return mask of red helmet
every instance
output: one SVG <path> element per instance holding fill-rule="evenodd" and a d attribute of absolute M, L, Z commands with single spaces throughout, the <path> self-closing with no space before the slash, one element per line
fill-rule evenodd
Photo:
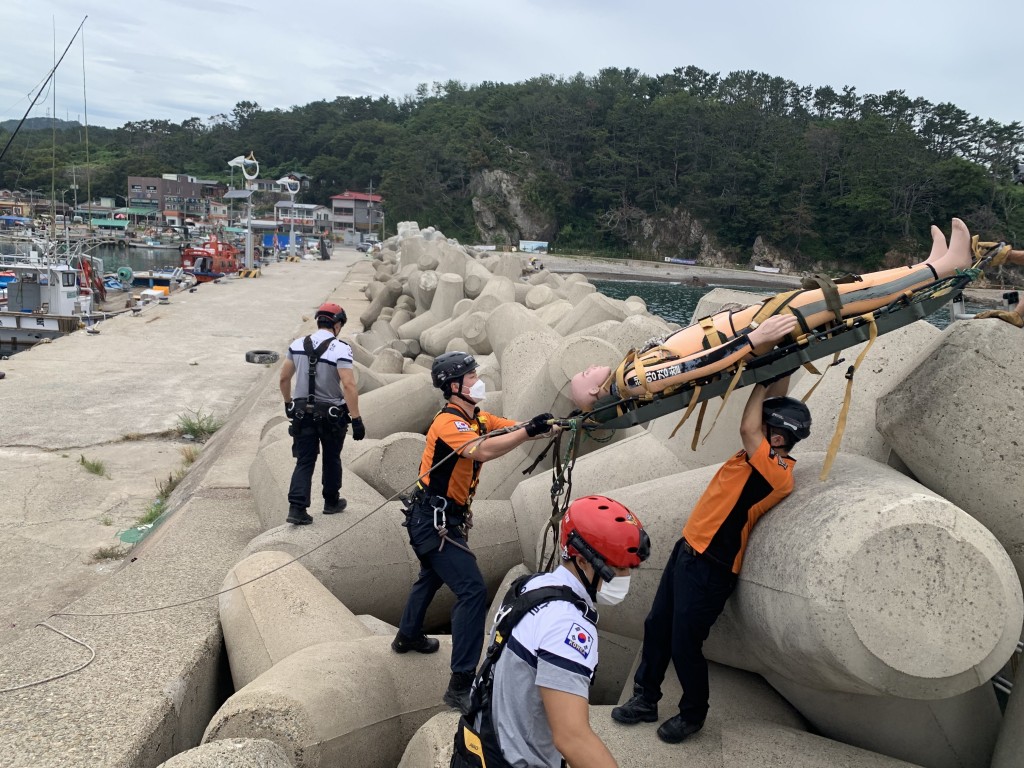
<path fill-rule="evenodd" d="M 566 510 L 560 525 L 560 543 L 563 559 L 570 559 L 578 554 L 582 556 L 594 567 L 596 574 L 609 581 L 615 576 L 608 567 L 621 568 L 631 568 L 639 566 L 650 555 L 650 540 L 639 519 L 622 504 L 604 496 L 588 496 L 573 501 Z"/>
<path fill-rule="evenodd" d="M 317 309 L 315 316 L 319 327 L 322 321 L 327 322 L 331 325 L 338 324 L 344 325 L 347 320 L 347 316 L 343 308 L 338 304 L 331 302 L 326 302 Z"/>

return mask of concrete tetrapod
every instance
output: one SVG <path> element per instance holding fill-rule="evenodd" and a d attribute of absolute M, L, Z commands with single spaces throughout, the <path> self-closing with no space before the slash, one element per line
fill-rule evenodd
<path fill-rule="evenodd" d="M 827 484 L 817 481 L 823 454 L 800 455 L 794 493 L 762 518 L 751 534 L 738 587 L 705 647 L 710 658 L 757 671 L 770 670 L 801 684 L 825 690 L 924 699 L 946 698 L 969 691 L 991 677 L 1013 654 L 1024 613 L 1020 584 L 1005 552 L 986 529 L 957 507 L 892 469 L 861 457 L 839 454 Z M 630 600 L 601 614 L 606 629 L 631 636 L 640 631 L 668 553 L 716 467 L 707 467 L 607 492 L 639 515 L 654 542 L 650 562 L 636 574 Z M 729 646 L 742 637 L 741 651 Z"/>
<path fill-rule="evenodd" d="M 428 311 L 418 315 L 398 329 L 398 336 L 403 339 L 414 338 L 418 340 L 423 331 L 450 318 L 456 303 L 464 297 L 462 277 L 452 274 L 438 275 L 436 288 Z M 419 279 L 422 286 L 424 278 L 422 274 Z"/>
<path fill-rule="evenodd" d="M 655 733 L 658 723 L 623 726 L 610 718 L 611 705 L 590 707 L 590 726 L 607 746 L 621 768 L 673 768 L 684 765 L 688 768 L 762 768 L 766 766 L 784 766 L 788 768 L 820 768 L 824 766 L 841 766 L 845 768 L 910 768 L 913 764 L 880 755 L 807 733 L 799 716 L 756 675 L 710 664 L 711 697 L 714 704 L 703 730 L 680 746 L 662 743 Z M 447 768 L 452 754 L 452 744 L 458 720 L 457 713 L 442 713 L 428 720 L 411 739 L 399 764 L 399 768 Z M 660 714 L 665 720 L 672 713 L 667 709 Z"/>
<path fill-rule="evenodd" d="M 425 447 L 425 438 L 422 434 L 405 432 L 396 432 L 384 438 L 376 445 L 351 462 L 349 468 L 383 496 L 389 498 L 415 484 L 418 477 L 419 463 Z"/>
<path fill-rule="evenodd" d="M 381 438 L 398 431 L 426 433 L 428 427 L 443 403 L 439 390 L 433 388 L 431 380 L 425 376 L 403 374 L 400 379 L 369 392 L 360 398 L 360 412 L 366 425 L 367 437 Z"/>
<path fill-rule="evenodd" d="M 573 468 L 572 479 L 572 496 L 576 498 L 681 472 L 686 468 L 662 442 L 645 430 L 578 458 Z M 511 500 L 523 553 L 523 560 L 529 568 L 541 568 L 544 564 L 539 561 L 541 534 L 545 529 L 552 513 L 551 494 L 552 478 L 546 471 L 522 480 L 512 493 Z M 550 554 L 553 547 L 550 534 L 546 538 L 546 554 Z"/>
<path fill-rule="evenodd" d="M 260 447 L 249 469 L 249 482 L 255 509 L 263 531 L 282 525 L 288 513 L 288 503 L 287 499 L 291 476 L 295 463 L 291 451 L 292 440 L 287 433 L 287 422 L 283 421 L 268 429 L 261 441 Z M 342 454 L 342 482 L 341 495 L 348 500 L 347 512 L 358 511 L 369 511 L 384 501 L 382 497 L 354 473 L 346 471 L 347 456 L 365 450 L 361 444 L 347 438 Z M 318 513 L 322 471 L 322 461 L 318 461 L 312 480 L 312 502 L 311 512 Z M 316 514 L 317 519 L 327 521 L 329 517 Z"/>
<path fill-rule="evenodd" d="M 1024 580 L 1024 444 L 1019 420 L 1024 412 L 1024 368 L 1021 364 L 1022 330 L 995 319 L 955 322 L 921 353 L 916 368 L 906 376 L 904 383 L 879 399 L 876 413 L 878 429 L 919 480 L 971 514 L 994 534 L 1013 560 L 1019 577 Z"/>
<path fill-rule="evenodd" d="M 181 753 L 161 764 L 157 768 L 293 768 L 293 764 L 280 746 L 267 739 L 258 739 L 238 738 L 213 742 L 199 746 Z"/>
<path fill-rule="evenodd" d="M 446 708 L 440 700 L 449 675 L 450 637 L 441 638 L 441 650 L 432 656 L 394 654 L 388 637 L 373 636 L 320 644 L 289 656 L 229 698 L 213 717 L 203 737 L 204 743 L 227 738 L 266 738 L 282 747 L 296 768 L 347 766 L 354 768 L 388 768 L 397 764 L 408 741 L 425 720 Z"/>
<path fill-rule="evenodd" d="M 370 613 L 391 624 L 398 625 L 411 586 L 420 570 L 420 564 L 409 544 L 402 504 L 393 500 L 375 510 L 365 510 L 333 516 L 331 525 L 282 526 L 254 538 L 247 547 L 246 554 L 269 550 L 280 551 L 301 559 L 302 564 L 355 614 Z M 477 501 L 473 504 L 474 520 L 470 543 L 491 595 L 509 569 L 521 561 L 520 549 L 510 502 L 504 501 Z M 435 598 L 428 612 L 425 626 L 432 631 L 447 624 L 454 600 L 449 590 L 442 590 Z M 342 518 L 334 524 L 333 518 Z"/>
<path fill-rule="evenodd" d="M 772 673 L 766 673 L 767 681 L 805 715 L 817 731 L 824 736 L 930 768 L 988 768 L 999 728 L 1001 715 L 992 685 L 986 684 L 954 697 L 924 701 L 887 696 L 867 696 L 826 691 L 798 684 Z"/>
<path fill-rule="evenodd" d="M 299 562 L 284 552 L 264 551 L 249 556 L 236 565 L 225 579 L 219 599 L 220 618 L 235 691 L 240 690 L 284 658 L 311 646 L 341 638 L 354 639 L 371 635 L 370 631 Z"/>

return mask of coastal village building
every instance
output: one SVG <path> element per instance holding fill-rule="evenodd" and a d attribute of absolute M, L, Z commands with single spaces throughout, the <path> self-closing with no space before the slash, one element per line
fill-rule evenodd
<path fill-rule="evenodd" d="M 331 232 L 332 224 L 329 210 L 324 206 L 313 204 L 294 203 L 288 200 L 276 202 L 274 209 L 274 219 L 281 233 L 286 235 L 290 232 L 293 222 L 296 234 L 308 235 Z"/>
<path fill-rule="evenodd" d="M 151 218 L 162 217 L 164 225 L 175 226 L 197 222 L 208 217 L 210 200 L 221 197 L 227 189 L 221 182 L 205 180 L 182 174 L 165 174 L 160 177 L 128 176 L 128 194 L 125 208 L 121 212 L 131 216 Z"/>
<path fill-rule="evenodd" d="M 384 217 L 383 198 L 379 195 L 356 192 L 347 190 L 342 193 L 331 197 L 331 207 L 330 218 L 334 232 L 341 235 L 350 234 L 371 235 L 382 231 Z"/>

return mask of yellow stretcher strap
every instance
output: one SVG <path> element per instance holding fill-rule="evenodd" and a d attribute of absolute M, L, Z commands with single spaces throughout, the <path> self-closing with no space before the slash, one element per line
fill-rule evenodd
<path fill-rule="evenodd" d="M 840 351 L 837 351 L 834 355 L 832 362 L 827 366 L 824 371 L 819 373 L 810 362 L 804 364 L 805 369 L 819 377 L 816 381 L 800 400 L 806 403 L 823 379 L 824 374 L 831 368 L 840 362 Z"/>
<path fill-rule="evenodd" d="M 842 301 L 836 283 L 827 276 L 819 274 L 814 274 L 804 278 L 801 283 L 802 287 L 809 289 L 819 288 L 822 292 L 827 307 L 833 314 L 837 323 L 843 322 L 842 311 Z"/>
<path fill-rule="evenodd" d="M 627 366 L 636 358 L 636 351 L 632 348 L 627 354 L 623 360 L 615 370 L 614 375 L 619 397 L 625 397 L 626 388 L 625 377 L 625 373 Z"/>
<path fill-rule="evenodd" d="M 697 385 L 694 390 L 686 410 L 680 420 L 670 434 L 669 439 L 673 438 L 677 432 L 689 417 L 696 406 L 698 402 L 701 386 Z"/>
<path fill-rule="evenodd" d="M 850 407 L 854 375 L 877 337 L 878 333 L 877 325 L 873 314 L 869 313 L 861 316 L 869 325 L 869 339 L 853 364 L 846 373 L 847 382 L 843 404 L 841 408 L 835 432 L 829 446 L 820 476 L 820 481 L 825 481 L 828 477 L 832 465 L 840 445 Z M 846 321 L 848 327 L 852 327 L 857 318 L 851 318 Z"/>
<path fill-rule="evenodd" d="M 703 345 L 703 349 L 710 349 L 721 345 L 725 343 L 726 339 L 716 328 L 712 317 L 705 317 L 698 320 L 698 321 L 705 334 Z"/>
<path fill-rule="evenodd" d="M 708 431 L 708 436 L 712 433 L 723 410 L 730 396 L 735 389 L 740 379 L 746 364 L 746 360 L 742 359 L 738 364 L 732 379 L 726 391 L 722 396 L 722 402 Z M 697 435 L 695 431 L 694 442 L 694 451 L 697 439 Z"/>
<path fill-rule="evenodd" d="M 697 449 L 697 445 L 708 403 L 705 399 L 701 404 L 694 430 L 694 433 L 691 442 L 691 451 L 695 452 Z"/>
<path fill-rule="evenodd" d="M 789 303 L 798 295 L 802 293 L 802 289 L 777 294 L 763 302 L 762 306 L 755 315 L 751 324 L 751 328 L 756 328 L 759 324 L 769 317 L 778 314 L 787 309 Z"/>

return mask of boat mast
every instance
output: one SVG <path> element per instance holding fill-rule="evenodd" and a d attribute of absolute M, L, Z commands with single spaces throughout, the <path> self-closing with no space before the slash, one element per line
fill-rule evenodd
<path fill-rule="evenodd" d="M 22 127 L 25 121 L 49 82 L 53 77 L 57 68 L 61 63 L 88 17 L 86 16 L 81 23 L 69 43 L 64 52 L 49 73 L 46 79 L 40 87 L 35 97 L 20 122 L 13 132 L 4 148 L 0 153 L 0 160 L 2 160 L 14 139 L 17 135 Z"/>

